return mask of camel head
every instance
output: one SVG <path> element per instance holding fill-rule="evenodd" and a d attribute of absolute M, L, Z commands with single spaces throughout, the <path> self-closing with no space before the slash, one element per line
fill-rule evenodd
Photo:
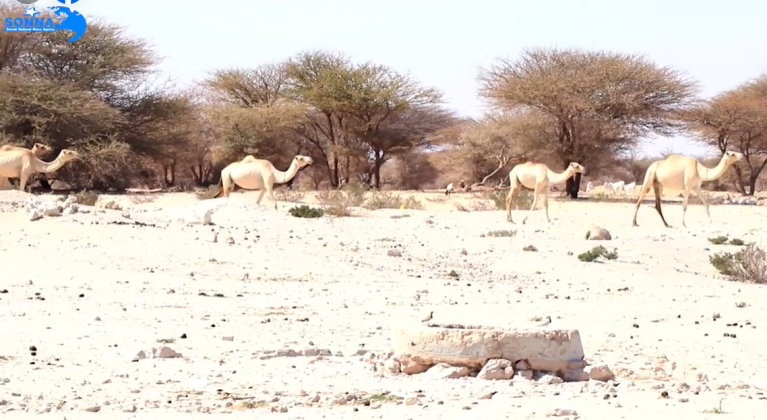
<path fill-rule="evenodd" d="M 571 162 L 573 163 L 570 163 L 567 169 L 567 171 L 571 174 L 579 173 L 583 173 L 586 171 L 585 167 L 580 164 L 576 162 Z"/>
<path fill-rule="evenodd" d="M 742 153 L 726 151 L 723 155 L 722 158 L 728 166 L 731 165 L 736 162 L 741 161 L 745 158 L 744 157 Z"/>
<path fill-rule="evenodd" d="M 294 164 L 296 164 L 297 165 L 299 169 L 309 165 L 313 165 L 313 160 L 311 157 L 299 155 L 294 156 Z"/>
<path fill-rule="evenodd" d="M 80 155 L 76 152 L 71 150 L 65 149 L 63 149 L 60 153 L 58 159 L 60 159 L 64 162 L 68 162 L 72 160 L 79 159 Z"/>

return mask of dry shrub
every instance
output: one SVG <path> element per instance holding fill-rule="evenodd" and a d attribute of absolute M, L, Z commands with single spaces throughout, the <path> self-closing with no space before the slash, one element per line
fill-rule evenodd
<path fill-rule="evenodd" d="M 492 200 L 497 210 L 506 210 L 506 199 L 508 192 L 504 190 L 495 190 L 493 191 L 484 191 L 474 194 L 474 197 L 479 199 Z M 526 190 L 522 190 L 517 193 L 514 203 L 516 209 L 528 210 L 532 205 L 533 199 L 533 192 Z"/>
<path fill-rule="evenodd" d="M 480 211 L 493 211 L 498 209 L 496 203 L 488 201 L 475 201 L 477 202 L 472 202 L 469 209 L 473 212 Z"/>
<path fill-rule="evenodd" d="M 137 205 L 141 204 L 145 204 L 155 202 L 160 197 L 155 194 L 129 194 L 129 199 L 132 203 Z"/>
<path fill-rule="evenodd" d="M 470 210 L 468 209 L 463 205 L 459 203 L 454 203 L 454 205 L 457 210 L 457 211 L 464 212 L 469 212 Z"/>
<path fill-rule="evenodd" d="M 767 284 L 767 252 L 752 243 L 747 245 L 741 250 L 735 253 L 725 252 L 716 253 L 709 257 L 711 264 L 722 274 L 729 277 L 731 280 L 749 283 L 763 284 Z"/>
<path fill-rule="evenodd" d="M 287 188 L 279 188 L 274 191 L 276 200 L 286 202 L 298 203 L 302 202 L 305 196 L 305 193 L 301 191 L 291 190 Z"/>
<path fill-rule="evenodd" d="M 76 199 L 78 204 L 82 205 L 91 206 L 95 206 L 95 205 L 99 198 L 98 194 L 92 191 L 82 191 L 82 192 L 75 194 Z"/>
<path fill-rule="evenodd" d="M 216 185 L 211 185 L 206 189 L 199 190 L 194 194 L 198 200 L 202 200 L 213 199 L 219 191 L 219 187 Z"/>
<path fill-rule="evenodd" d="M 399 194 L 388 192 L 375 192 L 364 202 L 363 207 L 373 210 L 378 209 L 423 209 L 423 204 L 411 195 L 404 199 Z"/>
<path fill-rule="evenodd" d="M 436 196 L 438 197 L 430 198 L 426 198 L 427 201 L 439 204 L 445 203 L 447 201 L 448 197 L 446 196 Z"/>

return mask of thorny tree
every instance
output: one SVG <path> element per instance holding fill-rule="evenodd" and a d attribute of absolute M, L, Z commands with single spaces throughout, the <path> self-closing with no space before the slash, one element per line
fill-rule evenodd
<path fill-rule="evenodd" d="M 691 130 L 698 135 L 701 143 L 715 148 L 722 154 L 728 150 L 740 152 L 744 155 L 744 164 L 747 168 L 747 179 L 748 191 L 746 191 L 746 181 L 740 165 L 734 165 L 737 187 L 743 195 L 751 195 L 755 194 L 757 179 L 767 164 L 767 74 L 704 102 L 698 106 L 681 114 L 682 120 L 688 123 Z"/>
<path fill-rule="evenodd" d="M 535 111 L 548 120 L 552 127 L 554 149 L 549 150 L 556 155 L 564 168 L 574 161 L 585 162 L 588 155 L 605 149 L 634 146 L 641 135 L 649 133 L 670 134 L 680 127 L 670 117 L 673 112 L 688 106 L 696 91 L 696 84 L 671 68 L 659 66 L 644 57 L 617 53 L 558 49 L 527 49 L 518 60 L 500 60 L 480 73 L 480 95 L 498 109 Z M 571 197 L 576 198 L 580 187 L 580 173 L 566 182 L 566 189 Z"/>

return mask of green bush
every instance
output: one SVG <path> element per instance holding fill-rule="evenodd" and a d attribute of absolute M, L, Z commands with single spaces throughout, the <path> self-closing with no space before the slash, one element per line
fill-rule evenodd
<path fill-rule="evenodd" d="M 324 212 L 322 209 L 311 207 L 307 205 L 303 205 L 299 206 L 295 206 L 289 209 L 288 213 L 294 217 L 303 218 L 319 218 L 324 216 Z"/>
<path fill-rule="evenodd" d="M 608 260 L 614 260 L 618 258 L 617 248 L 612 251 L 608 251 L 605 247 L 600 245 L 600 246 L 595 247 L 590 250 L 578 255 L 578 260 L 586 262 L 591 262 L 595 261 L 601 257 Z"/>
<path fill-rule="evenodd" d="M 741 250 L 735 253 L 723 252 L 716 253 L 708 258 L 710 262 L 722 275 L 730 277 L 734 280 L 748 283 L 767 284 L 767 253 L 762 249 L 753 244 L 748 244 Z"/>

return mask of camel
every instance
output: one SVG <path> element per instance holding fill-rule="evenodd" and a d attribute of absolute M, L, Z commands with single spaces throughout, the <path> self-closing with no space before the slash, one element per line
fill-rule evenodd
<path fill-rule="evenodd" d="M 636 182 L 632 182 L 630 183 L 625 185 L 624 187 L 624 191 L 627 197 L 635 192 L 636 186 Z"/>
<path fill-rule="evenodd" d="M 274 183 L 283 184 L 289 181 L 296 175 L 300 168 L 313 164 L 312 157 L 296 155 L 287 171 L 283 172 L 276 169 L 272 163 L 267 160 L 259 159 L 249 155 L 240 161 L 235 162 L 229 165 L 222 170 L 219 184 L 220 190 L 213 198 L 228 197 L 235 185 L 244 189 L 261 190 L 256 202 L 259 204 L 267 192 L 273 202 L 275 210 L 279 209 L 273 194 Z"/>
<path fill-rule="evenodd" d="M 704 167 L 696 158 L 678 155 L 670 155 L 666 159 L 654 162 L 648 167 L 642 187 L 640 191 L 633 218 L 632 226 L 637 226 L 637 214 L 642 201 L 652 187 L 655 191 L 655 208 L 666 227 L 671 227 L 665 220 L 661 210 L 661 196 L 664 187 L 683 191 L 683 210 L 682 225 L 686 228 L 685 219 L 689 196 L 692 191 L 701 201 L 705 207 L 708 218 L 712 222 L 707 200 L 701 191 L 701 182 L 719 179 L 732 164 L 743 159 L 742 153 L 728 151 L 724 153 L 718 165 L 713 168 Z"/>
<path fill-rule="evenodd" d="M 625 191 L 624 186 L 625 188 L 625 181 L 618 181 L 611 184 L 612 189 L 616 196 L 620 196 L 622 194 L 621 193 Z"/>
<path fill-rule="evenodd" d="M 585 172 L 585 168 L 580 164 L 575 162 L 571 163 L 563 173 L 556 173 L 549 169 L 545 164 L 539 163 L 529 162 L 515 166 L 509 174 L 510 184 L 510 189 L 506 199 L 507 221 L 514 223 L 511 214 L 511 205 L 516 195 L 523 187 L 534 190 L 534 198 L 530 211 L 533 211 L 536 207 L 539 195 L 543 194 L 545 198 L 543 202 L 547 220 L 550 222 L 548 211 L 548 197 L 551 184 L 556 184 L 564 182 L 576 173 L 581 173 Z M 524 225 L 529 215 L 522 220 Z"/>
<path fill-rule="evenodd" d="M 24 192 L 28 178 L 35 172 L 50 173 L 54 172 L 61 168 L 64 164 L 80 157 L 77 152 L 65 149 L 60 152 L 56 159 L 50 162 L 45 162 L 37 158 L 32 150 L 21 148 L 12 148 L 9 150 L 0 148 L 0 185 L 4 184 L 8 178 L 19 178 L 19 190 Z"/>
<path fill-rule="evenodd" d="M 41 158 L 54 150 L 50 147 L 41 143 L 35 143 L 31 149 L 9 145 L 0 146 L 0 151 L 21 150 L 31 150 L 36 157 Z M 0 190 L 11 188 L 10 182 L 5 178 L 3 182 L 0 182 Z"/>
<path fill-rule="evenodd" d="M 454 188 L 453 183 L 449 183 L 446 188 L 445 191 L 445 195 L 448 196 L 452 194 Z"/>

